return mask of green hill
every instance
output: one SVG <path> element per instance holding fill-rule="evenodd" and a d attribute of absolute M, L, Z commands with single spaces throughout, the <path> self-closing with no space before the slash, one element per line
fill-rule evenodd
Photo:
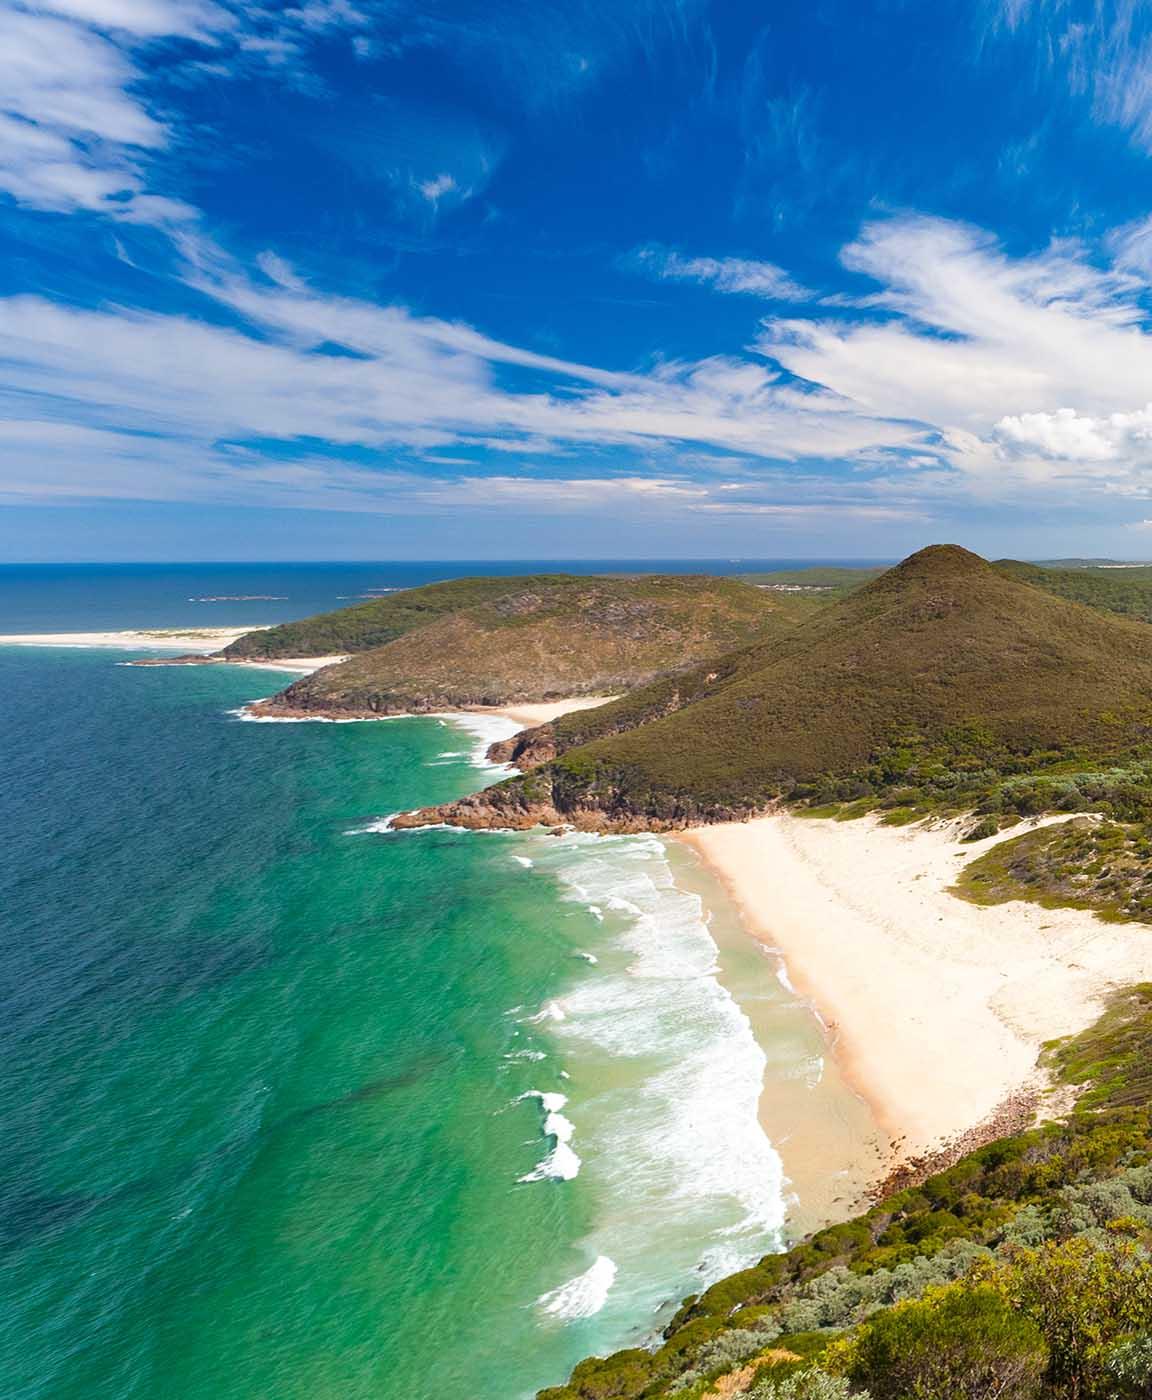
<path fill-rule="evenodd" d="M 580 695 L 610 694 L 646 683 L 662 673 L 692 666 L 701 658 L 788 630 L 789 623 L 767 594 L 738 580 L 696 576 L 581 577 L 560 575 L 511 580 L 472 580 L 446 595 L 447 584 L 413 591 L 407 604 L 399 594 L 387 615 L 394 624 L 401 615 L 410 622 L 426 609 L 420 595 L 434 593 L 432 613 L 393 640 L 299 680 L 261 708 L 269 713 L 388 714 L 535 701 Z M 462 607 L 444 608 L 448 596 L 464 599 Z M 478 585 L 500 585 L 477 599 Z"/>
<path fill-rule="evenodd" d="M 376 648 L 451 614 L 537 586 L 578 586 L 587 580 L 581 576 L 558 574 L 520 577 L 476 577 L 423 586 L 297 621 L 245 634 L 221 653 L 227 660 L 264 660 L 288 657 L 356 654 Z M 1100 609 L 1152 621 L 1152 566 L 1117 569 L 1054 567 L 1003 560 L 994 567 L 1012 578 Z M 812 568 L 745 575 L 740 581 L 761 589 L 778 615 L 807 619 L 828 603 L 838 601 L 870 583 L 884 571 L 874 568 Z"/>
<path fill-rule="evenodd" d="M 317 657 L 359 653 L 381 646 L 452 613 L 542 584 L 579 583 L 578 576 L 549 575 L 545 576 L 464 578 L 399 591 L 392 595 L 285 624 L 244 634 L 220 654 L 228 660 L 268 660 L 289 657 Z"/>
<path fill-rule="evenodd" d="M 1074 567 L 1072 563 L 1046 566 L 1001 559 L 994 567 L 1020 582 L 1029 583 L 1066 599 L 1146 622 L 1152 622 L 1152 566 L 1110 567 Z"/>
<path fill-rule="evenodd" d="M 1094 1028 L 1049 1051 L 1048 1068 L 1053 1081 L 1078 1096 L 1068 1117 L 992 1142 L 921 1181 L 915 1174 L 867 1210 L 688 1298 L 656 1343 L 581 1362 L 567 1384 L 541 1392 L 540 1400 L 644 1400 L 748 1395 L 753 1400 L 1132 1400 L 1152 1393 L 1152 986 L 1140 985 L 1119 995 Z"/>
<path fill-rule="evenodd" d="M 464 825 L 521 825 L 551 819 L 592 826 L 675 826 L 747 816 L 780 800 L 806 803 L 857 799 L 974 805 L 993 798 L 1023 811 L 1053 805 L 1034 785 L 1084 771 L 1119 770 L 1152 754 L 1152 632 L 1145 626 L 1070 602 L 1005 576 L 986 561 L 954 545 L 925 548 L 858 591 L 773 640 L 626 697 L 615 709 L 569 717 L 557 727 L 559 758 L 436 814 Z"/>
<path fill-rule="evenodd" d="M 1106 611 L 1152 623 L 1152 565 L 1115 566 L 1084 560 L 1052 561 L 1029 563 L 1008 559 L 996 561 L 992 567 L 1013 580 L 1028 583 L 1070 601 L 1076 601 Z M 799 616 L 810 616 L 821 604 L 839 600 L 867 585 L 884 571 L 876 568 L 814 568 L 745 575 L 746 580 L 773 593 L 779 603 Z"/>

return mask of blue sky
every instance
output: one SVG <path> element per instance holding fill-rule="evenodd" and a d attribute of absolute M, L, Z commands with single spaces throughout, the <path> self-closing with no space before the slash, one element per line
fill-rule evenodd
<path fill-rule="evenodd" d="M 804 5 L 693 0 L 306 0 L 292 7 L 207 0 L 13 0 L 0 17 L 0 559 L 108 559 L 726 556 L 895 556 L 933 540 L 955 539 L 992 554 L 1152 556 L 1152 15 L 1135 0 L 814 0 Z"/>

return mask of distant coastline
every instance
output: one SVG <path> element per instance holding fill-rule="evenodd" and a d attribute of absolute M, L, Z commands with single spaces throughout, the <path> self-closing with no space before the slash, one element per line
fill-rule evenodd
<path fill-rule="evenodd" d="M 266 626 L 235 627 L 131 629 L 116 631 L 0 634 L 0 646 L 21 646 L 51 648 L 145 650 L 151 652 L 179 654 L 175 656 L 162 656 L 153 661 L 140 664 L 178 665 L 187 658 L 196 664 L 226 664 L 246 666 L 253 669 L 288 672 L 309 673 L 346 659 L 342 656 L 280 658 L 275 661 L 235 661 L 218 657 L 214 654 L 247 633 L 266 630 Z"/>

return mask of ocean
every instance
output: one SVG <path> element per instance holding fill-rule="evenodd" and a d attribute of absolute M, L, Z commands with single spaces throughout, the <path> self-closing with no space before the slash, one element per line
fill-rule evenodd
<path fill-rule="evenodd" d="M 518 1400 L 562 1379 L 581 1357 L 650 1339 L 684 1294 L 780 1245 L 805 1210 L 804 1172 L 788 1164 L 789 1114 L 845 1124 L 854 1102 L 825 1064 L 823 1033 L 771 956 L 742 937 L 690 852 L 652 837 L 386 831 L 390 812 L 448 799 L 501 776 L 482 757 L 487 742 L 513 726 L 487 717 L 347 723 L 247 722 L 239 707 L 275 688 L 276 676 L 240 668 L 130 669 L 113 650 L 1 647 L 0 905 L 4 954 L 0 962 L 0 1242 L 8 1285 L 0 1323 L 0 1390 L 13 1400 L 159 1396 L 188 1400 L 441 1400 Z M 265 623 L 336 605 L 366 591 L 505 566 L 244 566 L 0 569 L 0 632 Z M 837 1142 L 819 1170 L 836 1174 Z"/>

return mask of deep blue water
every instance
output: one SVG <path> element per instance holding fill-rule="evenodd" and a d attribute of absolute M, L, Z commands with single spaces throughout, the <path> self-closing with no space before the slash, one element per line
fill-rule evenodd
<path fill-rule="evenodd" d="M 542 561 L 470 561 L 395 563 L 0 565 L 0 633 L 97 631 L 143 627 L 203 626 L 281 622 L 359 602 L 378 589 L 411 587 L 445 579 L 483 574 L 510 575 L 543 572 L 700 572 L 726 574 L 846 562 L 830 560 L 668 560 Z"/>

